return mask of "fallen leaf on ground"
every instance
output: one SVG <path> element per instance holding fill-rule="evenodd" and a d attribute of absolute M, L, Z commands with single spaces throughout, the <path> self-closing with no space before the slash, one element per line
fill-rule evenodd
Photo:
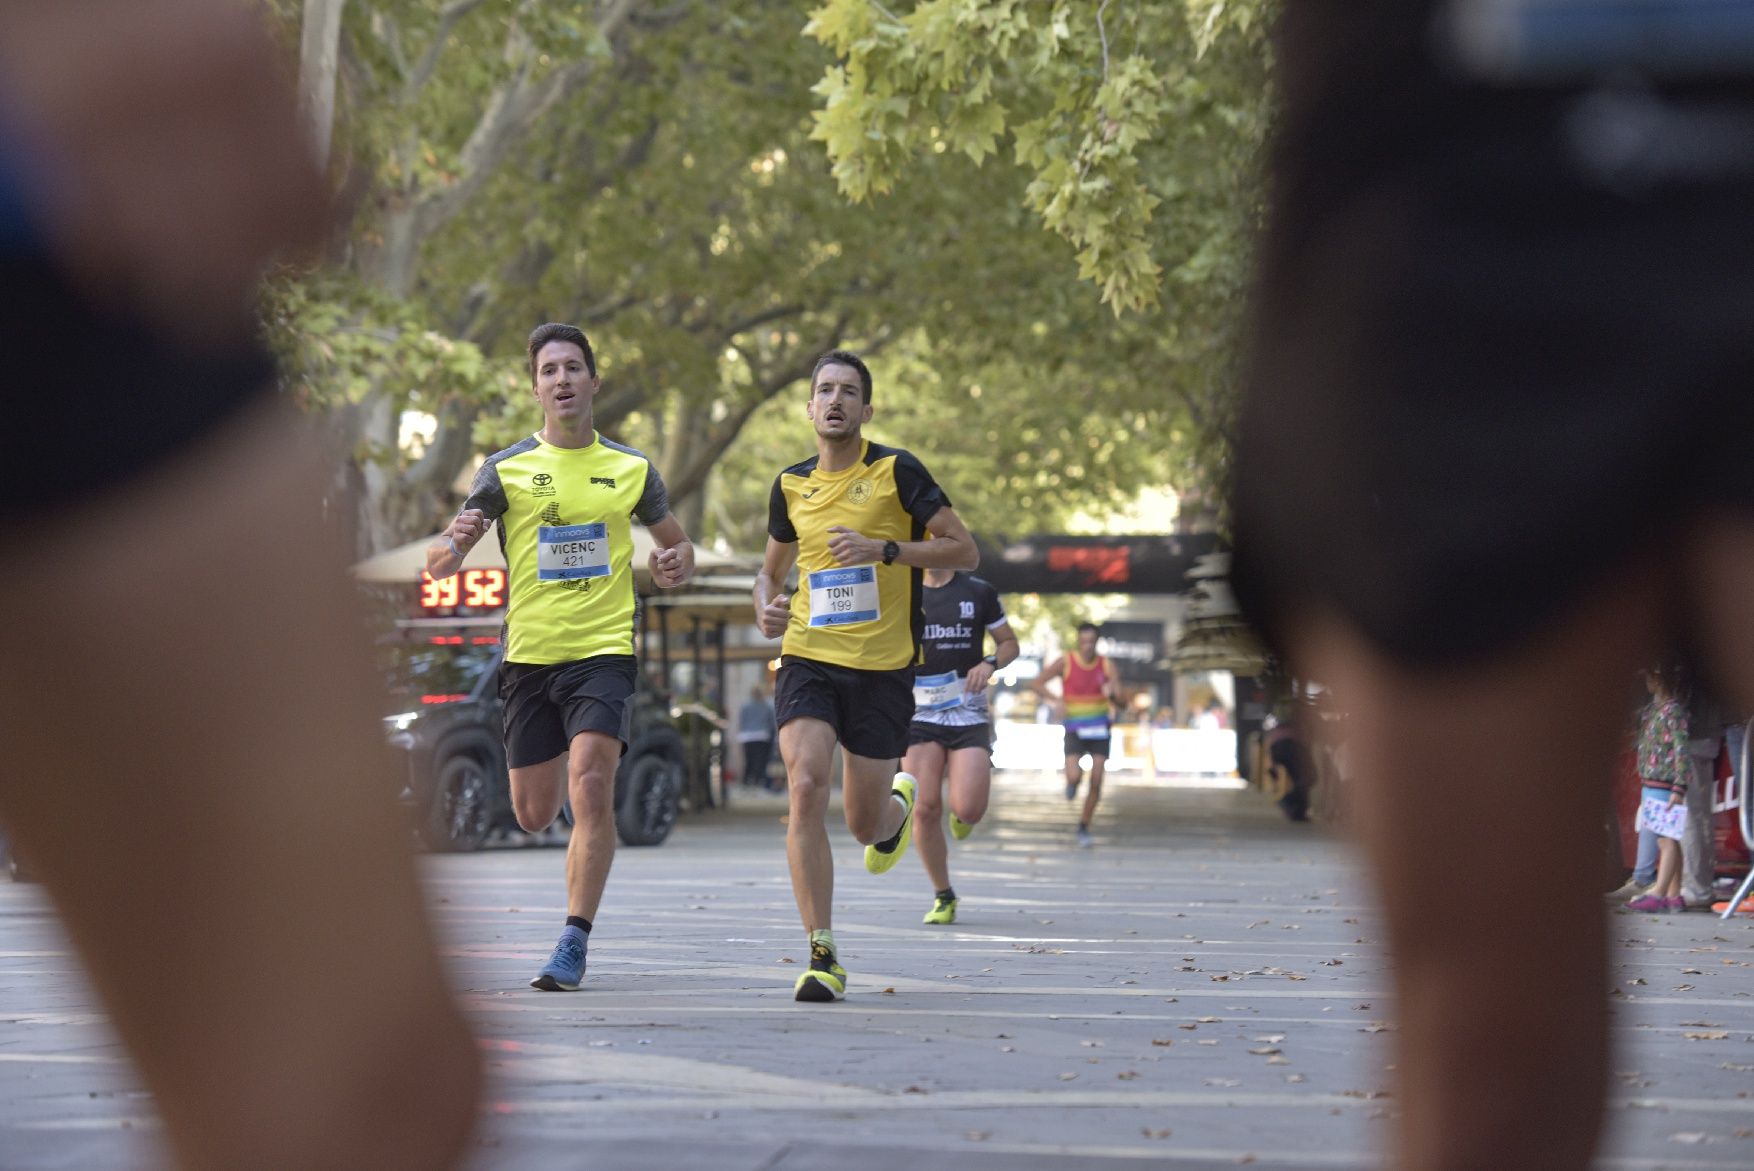
<path fill-rule="evenodd" d="M 1059 1075 L 1059 1080 L 1066 1081 L 1076 1080 L 1078 1074 L 1074 1072 L 1064 1072 Z"/>
<path fill-rule="evenodd" d="M 1729 1036 L 1728 1031 L 1718 1030 L 1706 1032 L 1687 1032 L 1683 1034 L 1684 1038 L 1691 1040 L 1704 1040 L 1708 1041 L 1727 1040 Z"/>
<path fill-rule="evenodd" d="M 1153 1046 L 1168 1047 L 1173 1044 L 1172 1038 L 1154 1038 L 1150 1041 Z"/>
<path fill-rule="evenodd" d="M 1153 1128 L 1147 1127 L 1142 1129 L 1142 1133 L 1145 1137 L 1155 1139 L 1161 1139 L 1170 1137 L 1172 1133 L 1171 1128 Z"/>
<path fill-rule="evenodd" d="M 1209 1077 L 1204 1080 L 1204 1084 L 1208 1086 L 1227 1088 L 1241 1086 L 1241 1081 L 1237 1079 Z"/>
<path fill-rule="evenodd" d="M 1116 1078 L 1120 1080 L 1132 1080 L 1137 1079 L 1140 1075 L 1138 1071 L 1128 1070 L 1117 1072 Z"/>
<path fill-rule="evenodd" d="M 795 964 L 797 961 L 792 957 L 781 957 L 779 962 L 783 964 Z"/>
<path fill-rule="evenodd" d="M 1263 1056 L 1271 1056 L 1279 1054 L 1282 1051 L 1278 1048 L 1269 1046 L 1267 1047 L 1252 1048 L 1247 1051 L 1252 1055 Z"/>

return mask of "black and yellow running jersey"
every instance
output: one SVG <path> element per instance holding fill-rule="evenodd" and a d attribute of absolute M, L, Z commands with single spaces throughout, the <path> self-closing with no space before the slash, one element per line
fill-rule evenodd
<path fill-rule="evenodd" d="M 598 435 L 591 445 L 577 449 L 554 447 L 535 435 L 490 456 L 477 475 L 464 508 L 478 508 L 499 524 L 499 539 L 509 568 L 506 661 L 537 665 L 568 662 L 603 654 L 633 654 L 636 602 L 631 566 L 631 516 L 648 525 L 660 522 L 670 511 L 664 483 L 645 455 Z"/>
<path fill-rule="evenodd" d="M 860 458 L 843 472 L 822 472 L 815 457 L 784 470 L 776 479 L 770 498 L 769 535 L 783 543 L 797 543 L 798 588 L 793 597 L 781 653 L 857 669 L 890 670 L 912 667 L 918 659 L 922 570 L 901 565 L 840 566 L 828 549 L 830 527 L 843 526 L 875 540 L 918 541 L 926 535 L 926 522 L 951 502 L 917 458 L 908 452 L 864 441 Z"/>

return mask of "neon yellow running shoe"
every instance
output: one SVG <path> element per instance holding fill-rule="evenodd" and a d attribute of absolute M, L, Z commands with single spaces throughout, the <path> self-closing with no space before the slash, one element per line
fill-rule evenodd
<path fill-rule="evenodd" d="M 958 900 L 954 898 L 947 899 L 940 897 L 936 897 L 932 908 L 924 917 L 922 922 L 926 924 L 941 925 L 947 925 L 955 922 Z"/>
<path fill-rule="evenodd" d="M 838 964 L 835 951 L 825 944 L 814 942 L 811 946 L 811 960 L 809 968 L 798 977 L 795 986 L 795 1001 L 831 1003 L 844 998 L 847 978 L 846 970 Z"/>
<path fill-rule="evenodd" d="M 904 854 L 911 839 L 913 812 L 917 787 L 915 779 L 906 773 L 897 773 L 894 779 L 892 793 L 901 798 L 905 807 L 904 820 L 896 834 L 894 847 L 886 851 L 879 849 L 877 845 L 868 845 L 865 850 L 865 864 L 868 871 L 874 874 L 883 873 L 894 867 Z"/>
<path fill-rule="evenodd" d="M 975 826 L 962 820 L 952 811 L 949 816 L 949 824 L 952 835 L 957 840 L 963 840 L 967 839 Z"/>

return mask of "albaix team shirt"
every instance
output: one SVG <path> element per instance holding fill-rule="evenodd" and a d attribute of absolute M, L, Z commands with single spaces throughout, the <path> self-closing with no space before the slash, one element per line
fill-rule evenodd
<path fill-rule="evenodd" d="M 1075 649 L 1067 652 L 1067 663 L 1062 683 L 1065 712 L 1064 727 L 1084 739 L 1101 739 L 1110 736 L 1110 704 L 1104 688 L 1112 677 L 1112 669 L 1107 659 L 1098 654 L 1089 661 L 1083 661 Z"/>
<path fill-rule="evenodd" d="M 950 726 L 966 726 L 984 723 L 989 719 L 988 693 L 967 694 L 966 676 L 985 656 L 986 633 L 1008 622 L 997 590 L 982 578 L 960 571 L 941 587 L 924 586 L 922 604 L 922 638 L 923 660 L 914 680 L 915 721 Z"/>
<path fill-rule="evenodd" d="M 770 494 L 768 534 L 782 543 L 796 543 L 798 579 L 781 653 L 856 669 L 905 670 L 918 664 L 922 570 L 898 564 L 842 566 L 829 551 L 830 528 L 842 525 L 877 541 L 916 541 L 925 537 L 927 521 L 951 502 L 920 462 L 910 452 L 863 441 L 859 459 L 842 472 L 823 472 L 817 456 L 782 471 Z"/>
<path fill-rule="evenodd" d="M 560 448 L 533 436 L 490 456 L 477 475 L 464 508 L 477 508 L 499 524 L 499 540 L 508 565 L 509 595 L 506 617 L 506 659 L 510 662 L 543 666 L 608 654 L 633 654 L 636 601 L 632 571 L 632 518 L 651 526 L 670 514 L 667 493 L 660 475 L 644 454 L 599 436 L 586 448 Z"/>

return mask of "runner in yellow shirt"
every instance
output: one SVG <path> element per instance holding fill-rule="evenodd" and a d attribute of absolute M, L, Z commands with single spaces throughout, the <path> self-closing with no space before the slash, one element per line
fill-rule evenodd
<path fill-rule="evenodd" d="M 643 454 L 602 437 L 593 428 L 593 402 L 600 385 L 590 345 L 582 330 L 550 322 L 533 331 L 528 343 L 529 370 L 545 422 L 540 432 L 491 456 L 478 474 L 462 511 L 428 552 L 427 567 L 434 579 L 451 576 L 496 519 L 510 583 L 505 654 L 499 682 L 512 801 L 519 825 L 532 832 L 549 826 L 570 796 L 576 824 L 567 851 L 568 916 L 550 960 L 530 983 L 541 991 L 577 990 L 583 978 L 588 939 L 614 855 L 613 786 L 619 758 L 626 749 L 635 684 L 634 627 L 637 606 L 631 571 L 631 518 L 647 525 L 656 546 L 648 559 L 652 579 L 662 588 L 676 587 L 693 575 L 694 549 L 671 511 L 661 477 Z"/>
<path fill-rule="evenodd" d="M 873 417 L 871 372 L 856 354 L 836 349 L 817 359 L 807 409 L 817 437 L 817 455 L 780 473 L 771 491 L 766 555 L 753 596 L 757 624 L 768 638 L 784 636 L 774 702 L 790 792 L 787 849 L 794 893 L 811 946 L 811 965 L 796 981 L 795 996 L 800 1001 L 833 1001 L 845 995 L 846 980 L 832 934 L 833 861 L 825 824 L 835 746 L 842 750 L 844 814 L 848 828 L 865 847 L 866 868 L 876 874 L 892 869 L 907 847 L 916 782 L 896 769 L 907 748 L 921 626 L 922 568 L 975 569 L 979 552 L 948 498 L 913 454 L 866 441 L 861 427 Z M 794 564 L 800 576 L 796 595 L 781 592 Z"/>

